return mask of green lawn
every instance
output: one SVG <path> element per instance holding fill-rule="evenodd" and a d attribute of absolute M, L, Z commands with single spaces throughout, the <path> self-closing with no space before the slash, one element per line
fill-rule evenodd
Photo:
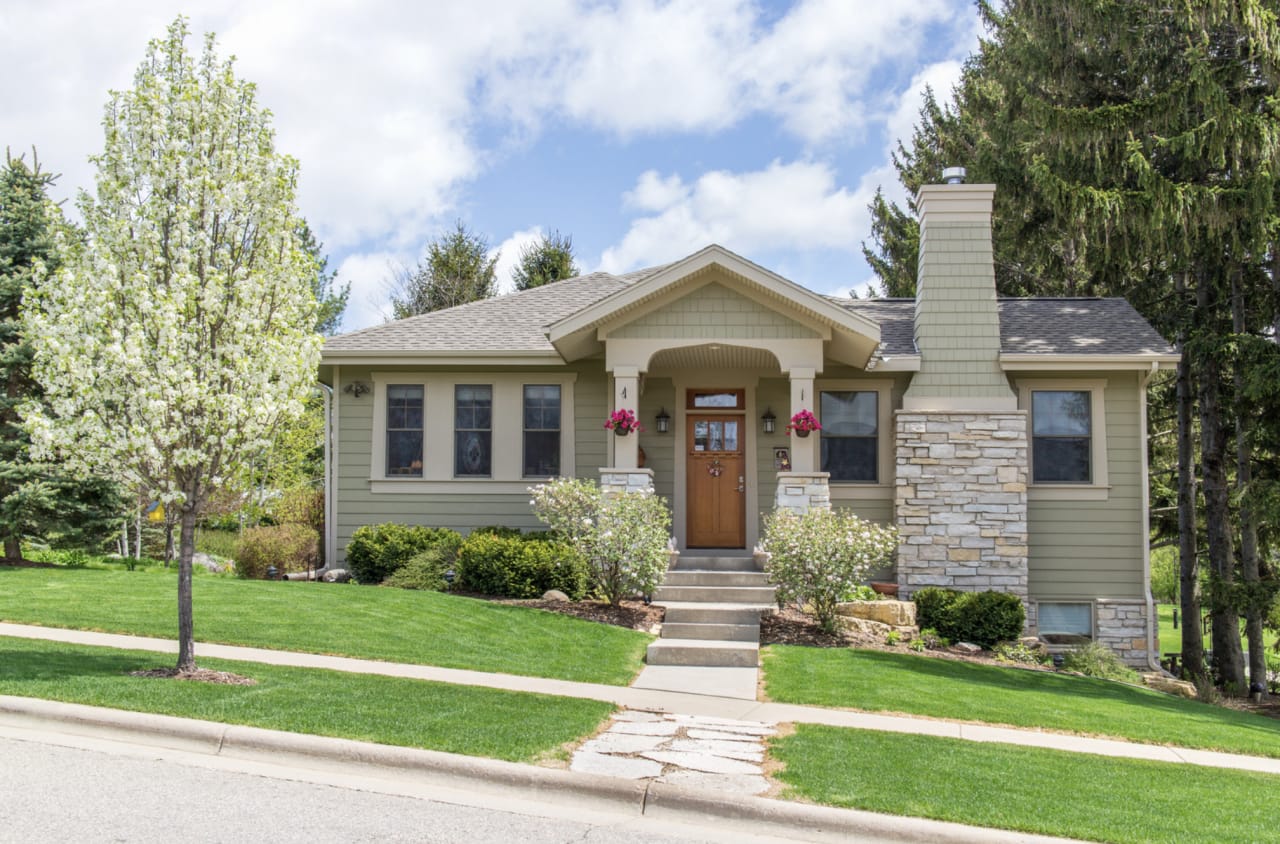
<path fill-rule="evenodd" d="M 252 581 L 204 576 L 192 581 L 196 640 L 627 686 L 640 669 L 650 634 L 541 611 L 430 592 L 320 583 Z M 0 568 L 0 620 L 72 628 L 177 638 L 176 581 L 171 569 L 135 572 L 64 568 Z"/>
<path fill-rule="evenodd" d="M 1280 776 L 1142 761 L 922 736 L 902 735 L 799 724 L 794 735 L 771 740 L 771 755 L 786 766 L 776 777 L 788 785 L 788 795 L 831 805 L 1059 836 L 1117 842 L 1254 842 L 1275 839 L 1274 795 L 1280 792 Z"/>
<path fill-rule="evenodd" d="M 1179 627 L 1175 629 L 1173 625 L 1173 616 L 1174 606 L 1170 604 L 1158 604 L 1157 608 L 1159 624 L 1158 631 L 1161 655 L 1172 652 L 1180 652 L 1181 648 L 1182 626 L 1182 615 L 1179 610 Z M 1268 649 L 1275 648 L 1277 634 L 1267 629 L 1264 633 L 1264 640 L 1267 644 Z M 1211 647 L 1210 634 L 1206 632 L 1204 638 L 1206 647 Z M 1244 646 L 1247 650 L 1247 641 L 1243 641 Z"/>
<path fill-rule="evenodd" d="M 892 712 L 1124 738 L 1136 741 L 1280 757 L 1280 720 L 1239 712 L 1119 683 L 1059 674 L 968 663 L 906 653 L 774 645 L 764 649 L 765 688 L 770 699 L 781 702 Z"/>
<path fill-rule="evenodd" d="M 208 659 L 199 660 L 200 667 L 234 672 L 258 680 L 255 686 L 218 685 L 196 682 L 130 677 L 130 671 L 171 665 L 169 657 L 152 653 L 62 644 L 0 637 L 0 693 L 209 720 L 213 721 L 519 761 L 532 761 L 558 752 L 562 745 L 592 734 L 615 707 L 602 702 L 402 679 Z"/>

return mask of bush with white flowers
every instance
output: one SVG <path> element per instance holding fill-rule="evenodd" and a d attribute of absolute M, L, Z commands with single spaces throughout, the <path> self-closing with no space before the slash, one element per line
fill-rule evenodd
<path fill-rule="evenodd" d="M 783 507 L 766 518 L 763 546 L 770 555 L 766 569 L 776 588 L 779 602 L 793 601 L 811 610 L 824 630 L 831 632 L 836 628 L 836 607 L 843 597 L 861 583 L 871 571 L 891 562 L 898 546 L 896 529 L 863 520 L 850 511 L 834 509 L 813 509 L 801 514 Z"/>
<path fill-rule="evenodd" d="M 531 506 L 540 519 L 578 549 L 589 562 L 593 592 L 613 604 L 631 596 L 651 594 L 661 582 L 667 570 L 669 534 L 671 520 L 665 499 L 652 494 L 628 493 L 607 495 L 591 480 L 561 478 L 531 488 Z"/>

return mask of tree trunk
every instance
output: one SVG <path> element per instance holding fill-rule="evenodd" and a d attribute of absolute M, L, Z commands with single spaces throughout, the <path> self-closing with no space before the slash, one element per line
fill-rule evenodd
<path fill-rule="evenodd" d="M 21 543 L 19 537 L 14 536 L 12 537 L 6 537 L 4 541 L 4 554 L 5 558 L 11 561 L 17 561 L 21 560 Z"/>
<path fill-rule="evenodd" d="M 179 653 L 177 667 L 180 671 L 190 671 L 196 668 L 193 645 L 192 580 L 192 560 L 194 553 L 194 533 L 196 518 L 196 508 L 194 502 L 188 500 L 181 508 L 181 529 L 179 551 L 178 582 L 178 617 Z"/>
<path fill-rule="evenodd" d="M 1202 355 L 1199 389 L 1201 430 L 1201 457 L 1209 564 L 1211 575 L 1210 609 L 1212 621 L 1213 661 L 1219 684 L 1230 694 L 1243 694 L 1246 690 L 1238 614 L 1231 599 L 1231 590 L 1234 583 L 1234 565 L 1226 467 L 1227 451 L 1220 386 L 1224 374 L 1220 358 L 1221 350 L 1215 345 Z M 1197 293 L 1197 304 L 1205 322 L 1214 322 L 1214 297 L 1211 280 L 1203 278 Z"/>
<path fill-rule="evenodd" d="M 175 521 L 169 513 L 169 509 L 166 507 L 165 526 L 165 538 L 164 567 L 168 569 L 174 560 L 175 556 L 174 533 Z"/>
<path fill-rule="evenodd" d="M 1265 611 L 1258 596 L 1261 575 L 1259 563 L 1257 523 L 1252 499 L 1251 422 L 1252 412 L 1243 398 L 1245 382 L 1242 366 L 1236 365 L 1234 375 L 1236 394 L 1236 485 L 1239 503 L 1241 579 L 1250 588 L 1245 610 L 1249 661 L 1248 668 L 1251 689 L 1257 687 L 1265 690 L 1267 685 L 1267 671 L 1265 654 L 1264 623 Z M 1241 280 L 1238 272 L 1233 275 L 1231 300 L 1233 332 L 1237 335 L 1244 335 L 1248 328 Z"/>
<path fill-rule="evenodd" d="M 142 532 L 143 518 L 142 510 L 140 507 L 135 515 L 135 543 L 133 556 L 135 560 L 141 559 L 143 531 Z"/>
<path fill-rule="evenodd" d="M 1180 604 L 1183 620 L 1181 635 L 1181 652 L 1184 675 L 1199 686 L 1208 684 L 1204 660 L 1203 634 L 1199 620 L 1201 616 L 1201 599 L 1197 550 L 1196 481 L 1194 462 L 1193 395 L 1190 360 L 1185 349 L 1185 329 L 1179 332 L 1179 349 L 1182 355 L 1177 366 L 1176 379 L 1178 505 L 1180 580 Z M 1185 277 L 1179 273 L 1175 282 L 1180 298 L 1185 289 Z"/>

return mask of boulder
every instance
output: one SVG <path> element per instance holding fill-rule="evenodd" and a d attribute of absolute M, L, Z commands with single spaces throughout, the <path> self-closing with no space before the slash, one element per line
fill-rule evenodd
<path fill-rule="evenodd" d="M 852 633 L 883 639 L 891 631 L 897 631 L 905 642 L 912 639 L 918 634 L 918 630 L 913 626 L 899 625 L 892 625 L 873 620 L 849 616 L 839 616 L 836 621 L 842 629 Z"/>
<path fill-rule="evenodd" d="M 332 569 L 324 572 L 322 576 L 322 581 L 330 583 L 344 583 L 351 580 L 351 575 L 349 571 L 344 569 Z"/>
<path fill-rule="evenodd" d="M 221 573 L 226 569 L 214 558 L 208 554 L 198 552 L 193 554 L 192 559 L 193 565 L 197 565 L 202 567 L 212 573 Z"/>
<path fill-rule="evenodd" d="M 983 649 L 978 645 L 966 642 L 960 642 L 952 645 L 951 650 L 956 653 L 968 655 L 973 655 L 981 653 Z"/>
<path fill-rule="evenodd" d="M 542 600 L 546 601 L 563 602 L 567 602 L 571 599 L 566 594 L 559 590 L 552 589 L 545 592 L 542 596 Z"/>
<path fill-rule="evenodd" d="M 1196 699 L 1197 693 L 1195 685 L 1191 683 L 1153 672 L 1143 675 L 1144 684 L 1154 689 L 1169 694 L 1181 696 L 1190 699 Z"/>
<path fill-rule="evenodd" d="M 914 602 L 890 600 L 874 600 L 870 601 L 855 601 L 838 604 L 836 612 L 842 616 L 870 620 L 894 627 L 914 627 L 916 623 L 916 610 Z"/>

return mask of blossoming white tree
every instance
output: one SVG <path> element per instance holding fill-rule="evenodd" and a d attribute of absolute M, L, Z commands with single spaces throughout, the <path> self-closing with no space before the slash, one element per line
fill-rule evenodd
<path fill-rule="evenodd" d="M 294 198 L 298 163 L 276 152 L 269 113 L 257 104 L 254 85 L 235 78 L 231 61 L 219 62 L 211 34 L 198 61 L 186 51 L 187 21 L 179 17 L 164 37 L 150 43 L 132 90 L 112 93 L 105 113 L 105 151 L 94 159 L 97 169 L 96 198 L 82 192 L 79 202 L 87 235 L 58 272 L 42 280 L 27 307 L 26 326 L 35 347 L 34 375 L 46 390 L 47 406 L 25 409 L 35 449 L 65 457 L 85 471 L 112 476 L 180 511 L 181 536 L 178 588 L 180 672 L 194 669 L 191 573 L 196 516 L 209 495 L 238 476 L 237 462 L 263 448 L 280 422 L 297 415 L 315 374 L 321 338 L 315 333 L 314 262 L 301 244 Z"/>

